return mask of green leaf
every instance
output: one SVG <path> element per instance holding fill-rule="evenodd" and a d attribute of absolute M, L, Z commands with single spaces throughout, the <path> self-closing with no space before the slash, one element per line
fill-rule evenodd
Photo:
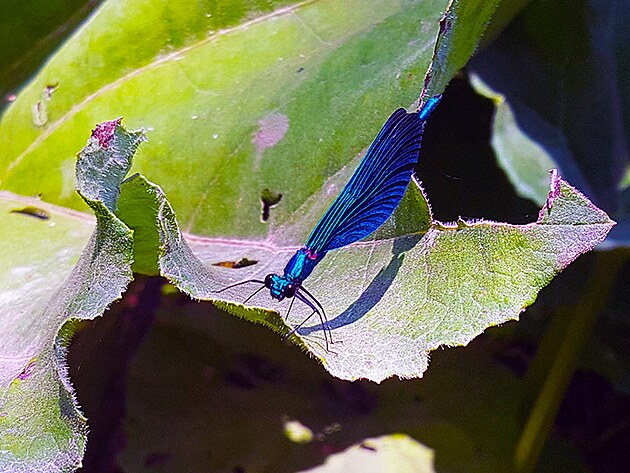
<path fill-rule="evenodd" d="M 477 47 L 482 36 L 500 1 L 474 0 L 463 1 L 451 0 L 449 7 L 440 21 L 440 30 L 432 61 L 425 77 L 425 82 L 422 94 L 423 100 L 442 93 L 454 75 L 466 64 Z"/>
<path fill-rule="evenodd" d="M 0 225 L 3 229 L 1 233 L 0 258 L 4 269 L 0 277 L 0 323 L 2 330 L 0 341 L 0 469 L 14 472 L 43 470 L 53 459 L 61 464 L 79 465 L 85 446 L 86 427 L 84 418 L 74 408 L 71 386 L 61 381 L 59 369 L 63 362 L 53 350 L 53 342 L 65 318 L 46 307 L 52 294 L 58 293 L 75 265 L 82 248 L 88 241 L 93 228 L 93 219 L 78 213 L 56 208 L 46 203 L 0 192 Z M 47 212 L 47 220 L 12 211 L 26 205 Z"/>
<path fill-rule="evenodd" d="M 144 137 L 141 132 L 127 133 L 116 120 L 99 125 L 78 158 L 78 190 L 96 215 L 97 226 L 77 261 L 79 246 L 86 243 L 88 233 L 93 226 L 91 221 L 49 206 L 46 210 L 52 217 L 46 221 L 8 212 L 19 203 L 9 196 L 3 197 L 1 219 L 13 219 L 12 225 L 2 221 L 11 231 L 3 234 L 3 261 L 14 262 L 10 271 L 3 273 L 0 314 L 3 331 L 0 370 L 0 447 L 2 468 L 17 472 L 49 469 L 51 464 L 57 465 L 55 471 L 68 471 L 79 466 L 83 457 L 87 429 L 86 420 L 77 406 L 65 363 L 65 346 L 72 333 L 72 324 L 63 325 L 70 319 L 92 319 L 102 314 L 109 304 L 121 296 L 132 277 L 133 238 L 131 230 L 112 213 L 117 203 L 117 190 L 130 162 L 130 157 Z M 35 244 L 25 246 L 24 241 L 35 240 Z"/>
<path fill-rule="evenodd" d="M 334 454 L 328 457 L 324 465 L 305 470 L 301 473 L 337 473 L 346 472 L 350 473 L 357 472 L 371 473 L 384 472 L 409 473 L 435 473 L 433 466 L 433 451 L 420 443 L 403 434 L 394 434 L 380 437 L 366 439 L 342 452 Z"/>
<path fill-rule="evenodd" d="M 519 313 L 536 298 L 536 293 L 573 259 L 602 240 L 615 223 L 560 178 L 554 177 L 548 202 L 536 223 L 520 226 L 485 221 L 450 224 L 435 222 L 425 234 L 413 233 L 386 239 L 373 239 L 335 251 L 321 263 L 305 284 L 327 310 L 335 344 L 331 354 L 321 348 L 322 327 L 316 322 L 298 331 L 311 351 L 324 360 L 326 368 L 334 375 L 347 379 L 367 378 L 377 382 L 389 376 L 420 377 L 428 364 L 428 351 L 443 345 L 465 344 L 489 326 L 517 318 Z M 262 279 L 269 272 L 279 273 L 295 248 L 266 246 L 243 249 L 240 242 L 203 243 L 191 241 L 192 248 L 208 263 L 223 255 L 236 259 L 253 256 L 260 264 L 237 271 L 220 269 L 214 277 L 220 287 L 248 279 Z M 219 295 L 227 300 L 245 300 L 257 287 L 239 287 Z M 251 299 L 251 304 L 284 312 L 288 306 L 275 303 L 264 294 Z M 308 310 L 295 303 L 288 322 L 294 326 L 308 316 Z M 203 299 L 215 299 L 207 284 L 197 283 L 193 296 Z M 196 280 L 202 273 L 196 271 L 188 273 Z M 290 234 L 292 229 L 286 228 L 282 235 Z M 231 310 L 242 313 L 235 305 Z"/>
<path fill-rule="evenodd" d="M 331 176 L 368 145 L 392 109 L 417 101 L 435 40 L 438 19 L 446 2 L 437 0 L 371 2 L 366 0 L 304 2 L 260 16 L 252 10 L 253 19 L 210 35 L 204 11 L 151 2 L 111 1 L 104 4 L 90 22 L 69 41 L 9 108 L 0 122 L 0 146 L 5 150 L 0 167 L 0 187 L 24 194 L 42 194 L 47 201 L 82 210 L 85 206 L 72 191 L 73 154 L 80 148 L 83 132 L 94 124 L 122 114 L 130 127 L 142 126 L 151 131 L 149 144 L 137 155 L 133 168 L 165 189 L 185 231 L 207 236 L 263 239 L 287 219 Z M 34 126 L 32 109 L 45 86 L 54 77 L 60 84 L 47 106 L 48 122 L 42 127 Z M 266 224 L 260 220 L 260 195 L 264 188 L 284 195 Z M 83 63 L 94 66 L 78 69 Z"/>

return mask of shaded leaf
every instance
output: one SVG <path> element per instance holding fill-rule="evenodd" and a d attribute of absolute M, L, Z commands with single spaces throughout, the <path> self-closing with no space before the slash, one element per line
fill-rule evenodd
<path fill-rule="evenodd" d="M 530 112 L 533 115 L 529 123 L 538 124 L 539 136 L 546 138 L 535 141 L 521 128 L 516 120 L 511 106 L 504 96 L 491 89 L 477 76 L 473 74 L 470 78 L 471 84 L 477 92 L 494 101 L 495 111 L 492 123 L 492 136 L 491 143 L 497 160 L 511 182 L 518 194 L 533 201 L 539 205 L 543 205 L 547 199 L 548 191 L 548 170 L 558 166 L 560 172 L 564 173 L 565 167 L 570 168 L 574 172 L 570 174 L 581 176 L 578 170 L 571 166 L 572 160 L 570 151 L 565 138 L 561 132 L 547 123 L 541 117 Z M 520 110 L 521 116 L 527 112 Z M 583 178 L 582 183 L 587 184 Z"/>
<path fill-rule="evenodd" d="M 533 182 L 542 182 L 545 171 L 537 162 L 553 160 L 566 178 L 576 185 L 619 223 L 607 241 L 606 247 L 628 244 L 630 232 L 627 178 L 630 174 L 628 144 L 630 89 L 627 85 L 629 49 L 625 34 L 630 24 L 630 8 L 626 2 L 580 1 L 532 2 L 514 22 L 494 43 L 473 59 L 471 68 L 495 97 L 502 96 L 495 119 L 492 139 L 499 161 L 520 193 L 538 202 L 545 198 L 540 185 L 536 185 L 536 198 L 532 196 Z"/>

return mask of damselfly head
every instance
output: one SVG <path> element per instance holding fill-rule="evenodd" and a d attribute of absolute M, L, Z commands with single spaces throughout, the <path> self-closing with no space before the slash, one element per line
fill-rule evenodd
<path fill-rule="evenodd" d="M 270 274 L 265 277 L 264 284 L 270 291 L 271 296 L 276 300 L 281 301 L 285 298 L 293 298 L 297 289 L 297 285 L 287 279 L 276 274 Z"/>

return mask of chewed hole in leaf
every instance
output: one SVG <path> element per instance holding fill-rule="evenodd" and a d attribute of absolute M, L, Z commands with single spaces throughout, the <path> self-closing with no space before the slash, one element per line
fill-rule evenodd
<path fill-rule="evenodd" d="M 259 261 L 250 259 L 244 257 L 237 261 L 225 261 L 214 263 L 213 262 L 213 266 L 217 266 L 224 267 L 232 269 L 238 269 L 254 265 Z"/>
<path fill-rule="evenodd" d="M 27 215 L 43 220 L 48 220 L 50 217 L 48 213 L 44 210 L 40 208 L 33 206 L 27 206 L 20 209 L 12 209 L 9 213 L 15 213 L 20 214 Z"/>
<path fill-rule="evenodd" d="M 50 100 L 52 96 L 52 95 L 58 87 L 59 83 L 57 82 L 53 82 L 55 83 L 48 84 L 45 88 L 43 92 L 43 96 L 46 100 Z"/>
<path fill-rule="evenodd" d="M 278 205 L 282 198 L 282 194 L 271 190 L 265 187 L 261 193 L 261 203 L 262 207 L 261 216 L 261 221 L 266 223 L 269 219 L 270 215 L 270 209 Z"/>

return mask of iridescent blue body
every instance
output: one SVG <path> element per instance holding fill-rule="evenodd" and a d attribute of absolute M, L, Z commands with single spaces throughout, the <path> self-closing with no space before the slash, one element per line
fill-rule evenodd
<path fill-rule="evenodd" d="M 282 300 L 286 297 L 292 297 L 303 281 L 309 276 L 315 267 L 324 256 L 326 252 L 319 254 L 314 254 L 306 248 L 300 248 L 293 256 L 286 265 L 283 276 L 272 274 L 268 275 L 265 281 L 265 285 L 270 289 L 270 293 L 272 297 L 278 300 Z"/>
<path fill-rule="evenodd" d="M 354 174 L 313 230 L 304 247 L 297 251 L 284 268 L 284 275 L 271 274 L 266 277 L 264 282 L 272 297 L 280 301 L 287 297 L 293 297 L 302 288 L 302 284 L 328 251 L 348 245 L 369 235 L 378 229 L 391 215 L 400 202 L 411 179 L 413 168 L 417 162 L 425 121 L 440 101 L 441 96 L 435 96 L 428 100 L 418 112 L 408 113 L 403 109 L 399 109 L 391 115 L 368 150 Z M 311 304 L 307 304 L 316 310 Z"/>
<path fill-rule="evenodd" d="M 299 249 L 285 266 L 283 275 L 268 274 L 263 281 L 251 280 L 238 283 L 230 287 L 250 282 L 263 283 L 262 287 L 248 298 L 245 302 L 255 295 L 264 287 L 268 288 L 272 297 L 280 301 L 294 296 L 312 309 L 311 315 L 318 314 L 323 328 L 327 348 L 328 343 L 325 311 L 314 296 L 302 286 L 303 282 L 329 251 L 346 246 L 373 233 L 391 216 L 404 194 L 418 159 L 425 122 L 442 97 L 434 96 L 427 101 L 419 111 L 408 113 L 402 108 L 395 111 L 383 126 L 349 181 L 314 228 L 303 248 Z M 305 322 L 307 318 L 290 333 L 295 331 Z"/>

